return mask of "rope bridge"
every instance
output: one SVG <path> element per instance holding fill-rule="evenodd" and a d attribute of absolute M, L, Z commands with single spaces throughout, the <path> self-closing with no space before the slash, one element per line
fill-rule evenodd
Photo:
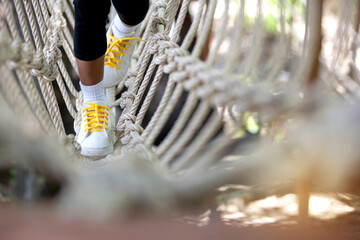
<path fill-rule="evenodd" d="M 345 105 L 355 103 L 359 95 L 359 70 L 356 62 L 358 45 L 359 11 L 359 1 L 346 0 L 338 3 L 310 0 L 303 6 L 301 1 L 274 0 L 271 14 L 266 7 L 271 1 L 191 0 L 154 0 L 140 30 L 140 37 L 146 41 L 137 45 L 132 61 L 132 65 L 125 78 L 118 86 L 105 91 L 113 112 L 111 121 L 115 152 L 97 161 L 80 156 L 79 147 L 74 140 L 74 132 L 63 123 L 74 122 L 75 132 L 80 129 L 82 94 L 79 90 L 76 64 L 73 50 L 74 9 L 70 0 L 0 0 L 0 66 L 1 70 L 0 93 L 1 106 L 5 114 L 1 118 L 4 142 L 14 134 L 5 124 L 17 124 L 15 131 L 21 141 L 30 133 L 42 139 L 49 139 L 56 135 L 57 151 L 44 153 L 48 160 L 47 167 L 53 169 L 54 175 L 62 169 L 65 175 L 72 171 L 60 164 L 85 165 L 91 168 L 112 166 L 131 157 L 136 166 L 138 159 L 144 159 L 155 168 L 154 181 L 174 195 L 187 195 L 202 190 L 207 191 L 225 183 L 257 184 L 263 181 L 281 179 L 292 176 L 295 171 L 286 171 L 293 162 L 285 160 L 295 156 L 288 149 L 294 145 L 305 150 L 304 158 L 314 159 L 310 152 L 316 154 L 307 144 L 309 137 L 316 136 L 320 158 L 327 156 L 325 143 L 328 139 L 328 128 L 340 133 L 346 130 L 332 127 L 344 123 L 356 123 L 358 110 L 348 111 L 346 107 L 334 105 L 326 99 L 336 99 Z M 335 140 L 340 143 L 334 151 L 342 152 L 341 158 L 355 159 L 358 155 L 355 148 L 343 150 L 341 142 L 350 144 L 360 136 L 355 129 Z M 273 149 L 273 141 L 292 119 L 298 119 L 306 131 L 294 130 L 293 135 L 289 134 L 285 143 Z M 256 121 L 261 130 L 258 134 L 237 135 L 246 132 L 250 121 Z M 340 112 L 346 121 L 331 121 L 331 111 Z M 145 174 L 139 175 L 143 185 L 139 192 L 149 188 L 146 182 L 152 178 Z M 270 18 L 276 23 L 270 34 L 265 22 Z M 39 151 L 49 151 L 45 141 L 43 146 L 32 146 Z M 338 7 L 336 15 L 328 17 L 334 4 Z M 332 26 L 334 30 L 322 29 L 324 23 Z M 120 182 L 128 181 L 118 176 L 112 180 Z M 18 151 L 27 153 L 25 143 Z M 263 138 L 273 140 L 264 143 Z M 71 159 L 66 162 L 62 157 Z M 85 189 L 78 186 L 74 189 Z M 15 119 L 23 119 L 18 123 Z"/>

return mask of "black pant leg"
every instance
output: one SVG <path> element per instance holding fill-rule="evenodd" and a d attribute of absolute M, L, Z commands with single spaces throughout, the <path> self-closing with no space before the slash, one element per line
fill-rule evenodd
<path fill-rule="evenodd" d="M 144 19 L 146 15 L 149 8 L 149 0 L 112 0 L 114 6 L 120 18 L 125 24 L 130 25 L 136 25 L 142 22 Z"/>
<path fill-rule="evenodd" d="M 110 9 L 111 4 L 110 0 L 74 0 L 75 14 L 75 22 L 74 45 L 74 52 L 76 57 L 81 60 L 88 61 L 96 59 L 103 55 L 106 51 L 107 46 L 106 37 L 106 23 Z"/>

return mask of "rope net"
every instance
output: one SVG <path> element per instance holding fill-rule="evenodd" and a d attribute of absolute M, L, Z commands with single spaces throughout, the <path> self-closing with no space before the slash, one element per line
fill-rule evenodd
<path fill-rule="evenodd" d="M 137 44 L 131 67 L 124 80 L 117 86 L 106 91 L 114 117 L 111 121 L 115 146 L 114 153 L 96 161 L 80 156 L 79 147 L 74 140 L 75 131 L 80 129 L 82 95 L 79 89 L 76 63 L 73 52 L 74 9 L 70 0 L 0 0 L 0 61 L 1 75 L 0 88 L 2 104 L 19 119 L 25 119 L 19 125 L 43 137 L 56 136 L 62 152 L 74 162 L 97 167 L 103 166 L 135 153 L 164 170 L 177 176 L 185 173 L 206 174 L 208 170 L 223 166 L 223 170 L 214 173 L 215 178 L 204 177 L 196 186 L 200 188 L 213 187 L 212 180 L 237 178 L 237 182 L 247 178 L 239 176 L 255 169 L 262 169 L 277 163 L 269 160 L 288 158 L 286 146 L 278 150 L 269 150 L 269 144 L 264 147 L 258 140 L 262 136 L 276 140 L 284 127 L 296 116 L 318 128 L 319 141 L 325 141 L 327 128 L 340 123 L 335 121 L 321 127 L 318 119 L 332 119 L 321 109 L 326 109 L 328 96 L 353 104 L 359 96 L 359 71 L 357 63 L 359 17 L 358 1 L 300 1 L 280 0 L 276 1 L 188 0 L 153 0 L 145 21 L 141 24 L 140 37 L 147 41 Z M 250 149 L 261 149 L 261 154 L 245 164 L 241 158 L 223 158 L 229 155 L 242 155 L 244 143 L 256 141 Z M 294 131 L 299 140 L 290 143 L 303 147 L 308 135 Z M 237 164 L 232 174 L 225 171 L 229 165 Z M 350 120 L 356 122 L 351 111 L 347 111 Z M 352 152 L 347 155 L 342 151 L 344 157 L 357 155 Z M 305 106 L 318 109 L 310 112 Z M 322 30 L 322 24 L 332 27 Z M 355 139 L 343 137 L 340 141 Z M 314 111 L 321 115 L 312 117 Z"/>

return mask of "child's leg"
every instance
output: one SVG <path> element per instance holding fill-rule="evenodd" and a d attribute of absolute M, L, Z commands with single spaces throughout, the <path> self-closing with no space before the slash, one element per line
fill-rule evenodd
<path fill-rule="evenodd" d="M 87 156 L 103 156 L 112 152 L 113 146 L 110 137 L 110 130 L 108 125 L 109 115 L 109 111 L 104 92 L 104 86 L 107 81 L 102 80 L 104 73 L 104 55 L 107 49 L 106 32 L 105 26 L 110 8 L 110 0 L 74 0 L 75 12 L 75 26 L 74 49 L 80 77 L 80 84 L 82 92 L 84 96 L 84 105 L 82 109 L 82 122 L 80 130 L 75 140 L 81 145 L 81 154 Z M 113 2 L 119 14 L 125 19 L 124 28 L 120 28 L 121 31 L 129 29 L 135 33 L 134 27 L 128 25 L 136 25 L 144 19 L 149 6 L 148 0 L 118 0 Z M 127 70 L 133 49 L 128 52 L 127 58 L 123 59 L 122 71 L 114 71 L 113 80 L 108 86 L 114 86 Z M 118 31 L 118 25 L 112 30 L 115 36 L 120 33 L 124 36 L 131 36 Z M 129 43 L 124 41 L 116 40 L 117 45 L 122 46 Z M 117 15 L 117 22 L 123 24 L 123 23 Z M 112 49 L 112 54 L 121 54 Z"/>
<path fill-rule="evenodd" d="M 142 22 L 146 15 L 149 7 L 149 0 L 112 0 L 114 6 L 123 24 L 130 26 L 134 26 L 137 25 Z"/>
<path fill-rule="evenodd" d="M 117 12 L 116 16 L 111 23 L 108 33 L 108 42 L 109 46 L 105 58 L 104 81 L 104 87 L 113 87 L 123 80 L 129 68 L 135 44 L 141 39 L 137 38 L 138 30 L 137 25 L 142 22 L 146 15 L 149 7 L 149 0 L 112 0 L 114 6 Z"/>
<path fill-rule="evenodd" d="M 76 59 L 77 64 L 81 82 L 83 86 L 89 86 L 97 84 L 102 80 L 104 72 L 104 55 L 103 55 L 98 58 L 94 60 L 88 61 L 84 61 L 77 58 Z"/>
<path fill-rule="evenodd" d="M 77 61 L 81 83 L 87 86 L 97 84 L 102 80 L 103 76 L 104 55 L 107 47 L 106 38 L 106 30 L 105 26 L 110 8 L 110 0 L 74 0 L 75 14 L 74 50 Z"/>
<path fill-rule="evenodd" d="M 105 156 L 113 151 L 113 145 L 110 138 L 111 130 L 109 124 L 109 109 L 105 98 L 103 81 L 104 65 L 104 55 L 107 49 L 106 34 L 106 23 L 111 4 L 110 0 L 74 0 L 75 16 L 74 50 L 79 72 L 81 89 L 84 96 L 84 101 L 81 112 L 82 118 L 80 130 L 77 133 L 76 140 L 81 146 L 81 154 L 92 157 Z"/>

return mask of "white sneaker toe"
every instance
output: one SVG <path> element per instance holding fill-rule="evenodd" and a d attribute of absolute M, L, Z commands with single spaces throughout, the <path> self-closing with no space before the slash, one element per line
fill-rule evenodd
<path fill-rule="evenodd" d="M 93 132 L 89 137 L 85 138 L 83 142 L 81 144 L 81 155 L 86 156 L 96 157 L 99 156 L 105 156 L 109 154 L 113 151 L 113 145 L 110 141 L 109 137 L 103 132 Z"/>
<path fill-rule="evenodd" d="M 109 108 L 105 102 L 99 102 L 87 103 L 83 103 L 82 112 L 82 120 L 80 130 L 77 134 L 76 141 L 80 144 L 81 148 L 81 155 L 89 157 L 100 157 L 105 156 L 109 154 L 113 151 L 113 144 L 111 140 L 111 130 L 109 124 Z"/>

